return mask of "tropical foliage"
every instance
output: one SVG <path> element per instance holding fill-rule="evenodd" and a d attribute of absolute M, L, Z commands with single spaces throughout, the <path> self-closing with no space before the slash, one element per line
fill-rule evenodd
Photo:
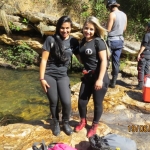
<path fill-rule="evenodd" d="M 20 44 L 22 45 L 12 46 L 7 48 L 6 50 L 0 49 L 0 57 L 3 58 L 9 62 L 13 65 L 16 67 L 14 68 L 26 68 L 26 67 L 35 63 L 38 56 L 38 54 L 25 43 Z"/>
<path fill-rule="evenodd" d="M 117 0 L 117 1 L 120 5 L 119 9 L 123 11 L 127 14 L 128 20 L 128 24 L 127 29 L 125 33 L 125 38 L 130 40 L 132 39 L 140 41 L 142 37 L 143 36 L 145 24 L 148 22 L 150 22 L 150 0 Z M 92 8 L 94 15 L 100 19 L 101 23 L 105 25 L 107 21 L 108 12 L 106 8 L 106 0 L 90 0 L 93 2 L 93 6 Z"/>
<path fill-rule="evenodd" d="M 127 15 L 128 19 L 128 23 L 126 32 L 125 33 L 125 38 L 129 40 L 134 40 L 141 41 L 142 37 L 143 37 L 145 24 L 150 21 L 150 0 L 117 0 L 117 1 L 120 5 L 120 10 L 124 11 Z M 106 8 L 106 1 L 108 0 L 86 0 L 82 1 L 78 0 L 57 0 L 62 7 L 67 9 L 64 9 L 64 15 L 69 15 L 72 10 L 74 10 L 75 14 L 79 19 L 81 24 L 89 15 L 93 15 L 95 16 L 99 19 L 102 26 L 106 27 L 109 12 Z M 36 52 L 29 47 L 28 45 L 24 44 L 22 44 L 22 45 L 10 47 L 5 51 L 1 49 L 0 52 L 0 57 L 3 57 L 14 65 L 18 67 L 25 67 L 32 64 L 37 56 Z M 5 11 L 0 9 L 0 19 L 3 24 L 7 34 L 9 34 L 13 31 L 18 31 L 21 29 L 17 26 L 13 24 L 15 23 L 11 22 L 7 22 L 6 18 L 6 14 Z M 25 17 L 22 22 L 23 23 L 29 25 L 29 22 Z M 77 61 L 73 58 L 73 62 L 76 66 L 77 65 Z M 38 0 L 39 4 L 41 0 Z M 50 1 L 44 0 L 48 2 Z"/>

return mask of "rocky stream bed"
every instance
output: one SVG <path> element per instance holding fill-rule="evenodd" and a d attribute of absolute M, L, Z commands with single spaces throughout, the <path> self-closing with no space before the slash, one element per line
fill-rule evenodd
<path fill-rule="evenodd" d="M 109 88 L 103 103 L 104 107 L 104 111 L 100 121 L 98 129 L 97 134 L 101 136 L 108 134 L 110 132 L 119 134 L 132 139 L 136 141 L 139 150 L 150 150 L 150 142 L 149 144 L 150 138 L 149 134 L 150 132 L 150 119 L 149 115 L 150 111 L 150 103 L 143 102 L 142 97 L 142 91 L 136 89 L 137 81 L 136 77 L 132 77 L 125 75 L 120 74 L 117 83 L 116 87 L 113 89 Z M 93 107 L 92 96 L 88 106 L 88 113 L 87 118 L 89 126 L 78 133 L 74 133 L 70 136 L 67 136 L 62 130 L 58 137 L 53 135 L 51 129 L 51 120 L 35 120 L 28 122 L 10 124 L 6 126 L 0 126 L 0 150 L 32 150 L 31 146 L 35 142 L 40 142 L 45 139 L 46 144 L 53 142 L 62 142 L 67 143 L 72 146 L 80 150 L 89 150 L 89 144 L 88 139 L 86 136 L 87 131 L 92 122 L 93 112 Z M 72 114 L 70 122 L 70 126 L 71 125 L 73 129 L 78 122 L 79 118 L 77 106 L 77 102 L 80 82 L 72 87 Z"/>

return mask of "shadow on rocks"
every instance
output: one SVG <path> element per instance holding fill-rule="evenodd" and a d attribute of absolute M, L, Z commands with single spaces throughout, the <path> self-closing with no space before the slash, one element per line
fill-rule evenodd
<path fill-rule="evenodd" d="M 79 121 L 74 120 L 70 120 L 72 121 L 69 121 L 70 126 L 75 128 L 79 123 Z"/>
<path fill-rule="evenodd" d="M 50 119 L 46 120 L 36 120 L 24 122 L 24 124 L 30 124 L 34 126 L 38 125 L 41 126 L 46 129 L 52 129 L 52 125 L 51 127 L 52 123 L 52 120 Z"/>
<path fill-rule="evenodd" d="M 87 141 L 81 141 L 81 142 L 75 145 L 75 148 L 78 150 L 91 150 L 90 143 Z"/>
<path fill-rule="evenodd" d="M 28 124 L 35 125 L 33 126 L 38 125 L 43 127 L 43 128 L 52 130 L 53 128 L 53 120 L 52 119 L 49 119 L 45 120 L 36 120 L 23 122 L 23 123 Z M 70 126 L 74 128 L 78 125 L 79 121 L 74 120 L 70 120 L 69 123 Z M 62 121 L 59 121 L 60 126 L 62 126 Z"/>
<path fill-rule="evenodd" d="M 137 91 L 129 90 L 131 91 L 126 91 L 127 95 L 131 98 L 137 101 L 142 102 L 143 102 L 142 93 Z"/>
<path fill-rule="evenodd" d="M 123 86 L 130 89 L 132 88 L 132 85 L 125 82 L 121 80 L 117 80 L 116 84 L 122 86 Z"/>

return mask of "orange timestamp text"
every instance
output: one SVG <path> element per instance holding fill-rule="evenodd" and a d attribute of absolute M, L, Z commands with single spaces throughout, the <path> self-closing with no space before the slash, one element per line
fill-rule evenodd
<path fill-rule="evenodd" d="M 150 125 L 129 125 L 128 128 L 128 132 L 150 132 Z"/>

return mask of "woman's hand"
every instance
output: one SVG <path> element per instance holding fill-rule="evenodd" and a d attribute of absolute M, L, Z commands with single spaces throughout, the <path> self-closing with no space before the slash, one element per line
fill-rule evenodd
<path fill-rule="evenodd" d="M 45 92 L 47 93 L 47 88 L 50 88 L 50 86 L 47 82 L 46 80 L 41 80 L 41 84 Z"/>
<path fill-rule="evenodd" d="M 141 47 L 138 53 L 137 60 L 138 62 L 141 58 L 140 56 L 146 48 L 145 46 L 141 46 Z"/>
<path fill-rule="evenodd" d="M 138 62 L 140 59 L 140 54 L 138 54 L 137 59 Z"/>
<path fill-rule="evenodd" d="M 98 79 L 95 84 L 95 90 L 100 90 L 101 89 L 103 85 L 103 81 L 99 79 Z"/>

